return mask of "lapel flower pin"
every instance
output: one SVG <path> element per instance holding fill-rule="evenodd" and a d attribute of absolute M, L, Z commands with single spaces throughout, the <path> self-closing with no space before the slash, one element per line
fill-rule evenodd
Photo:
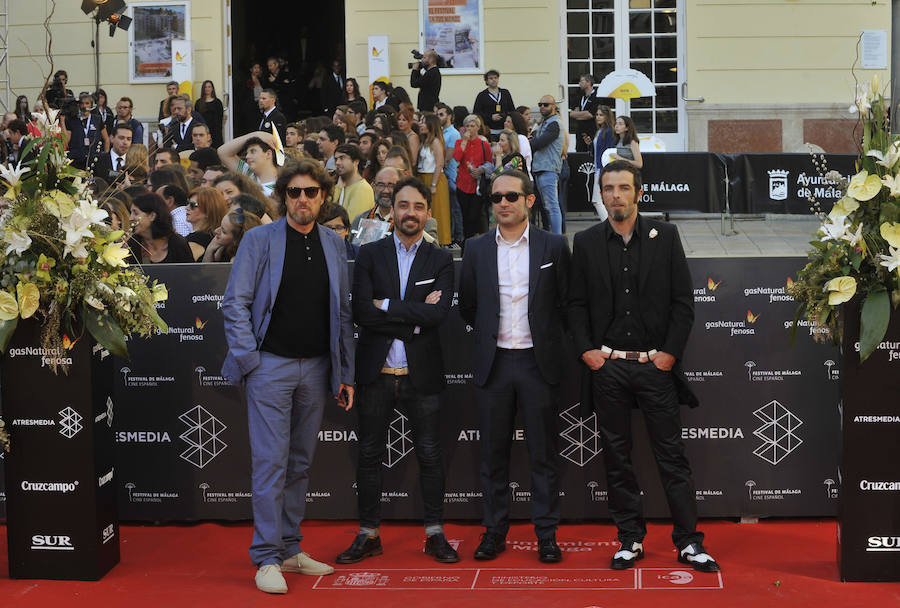
<path fill-rule="evenodd" d="M 658 236 L 658 231 L 654 228 L 650 230 L 649 234 L 649 238 L 651 239 L 656 238 L 657 234 Z"/>

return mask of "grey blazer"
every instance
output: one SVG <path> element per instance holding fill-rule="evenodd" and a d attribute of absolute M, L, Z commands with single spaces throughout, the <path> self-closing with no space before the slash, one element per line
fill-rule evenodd
<path fill-rule="evenodd" d="M 228 351 L 221 373 L 232 384 L 241 384 L 245 377 L 259 365 L 260 356 L 259 349 L 266 334 L 281 281 L 286 243 L 286 219 L 255 228 L 245 234 L 235 257 L 222 305 Z M 332 231 L 317 225 L 326 260 L 330 286 L 330 329 L 331 387 L 336 395 L 341 383 L 352 385 L 354 380 L 354 332 L 350 299 L 350 280 L 344 241 Z"/>

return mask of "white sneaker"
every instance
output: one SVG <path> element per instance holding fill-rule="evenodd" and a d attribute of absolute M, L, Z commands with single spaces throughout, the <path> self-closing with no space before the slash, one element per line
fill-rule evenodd
<path fill-rule="evenodd" d="M 334 568 L 327 564 L 316 561 L 304 552 L 302 552 L 284 561 L 281 567 L 281 571 L 316 576 L 328 575 L 334 573 Z"/>
<path fill-rule="evenodd" d="M 264 592 L 274 594 L 283 594 L 287 593 L 288 589 L 280 568 L 274 564 L 267 564 L 260 567 L 256 573 L 255 580 L 258 589 Z"/>

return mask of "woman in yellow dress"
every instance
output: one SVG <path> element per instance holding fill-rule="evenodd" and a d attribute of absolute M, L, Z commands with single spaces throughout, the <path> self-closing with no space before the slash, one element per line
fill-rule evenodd
<path fill-rule="evenodd" d="M 445 155 L 445 145 L 440 120 L 434 113 L 428 113 L 423 117 L 422 143 L 419 155 L 417 169 L 419 178 L 425 185 L 430 187 L 432 195 L 432 215 L 437 222 L 438 230 L 438 240 L 440 245 L 449 245 L 451 241 L 451 221 L 448 183 L 443 171 Z"/>

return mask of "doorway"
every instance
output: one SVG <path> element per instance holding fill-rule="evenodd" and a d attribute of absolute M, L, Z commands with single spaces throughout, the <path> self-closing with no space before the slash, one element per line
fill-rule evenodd
<path fill-rule="evenodd" d="M 274 56 L 280 59 L 282 75 L 287 75 L 289 83 L 279 88 L 278 106 L 289 122 L 320 114 L 321 110 L 321 76 L 329 73 L 333 60 L 338 59 L 345 66 L 345 9 L 343 0 L 328 2 L 315 2 L 308 0 L 270 4 L 252 0 L 230 0 L 230 71 L 232 88 L 234 136 L 238 136 L 256 129 L 260 116 L 249 82 L 251 66 L 258 62 L 262 67 L 261 86 L 266 89 L 267 59 Z"/>
<path fill-rule="evenodd" d="M 631 100 L 630 114 L 641 137 L 654 136 L 665 144 L 668 151 L 686 150 L 687 119 L 685 103 L 679 92 L 685 77 L 685 0 L 569 0 L 564 15 L 567 27 L 566 48 L 566 73 L 568 98 L 577 98 L 581 94 L 577 84 L 581 73 L 592 73 L 598 82 L 615 69 L 633 68 L 645 74 L 656 87 L 656 96 Z M 622 100 L 605 100 L 615 103 L 617 116 L 627 108 Z"/>

